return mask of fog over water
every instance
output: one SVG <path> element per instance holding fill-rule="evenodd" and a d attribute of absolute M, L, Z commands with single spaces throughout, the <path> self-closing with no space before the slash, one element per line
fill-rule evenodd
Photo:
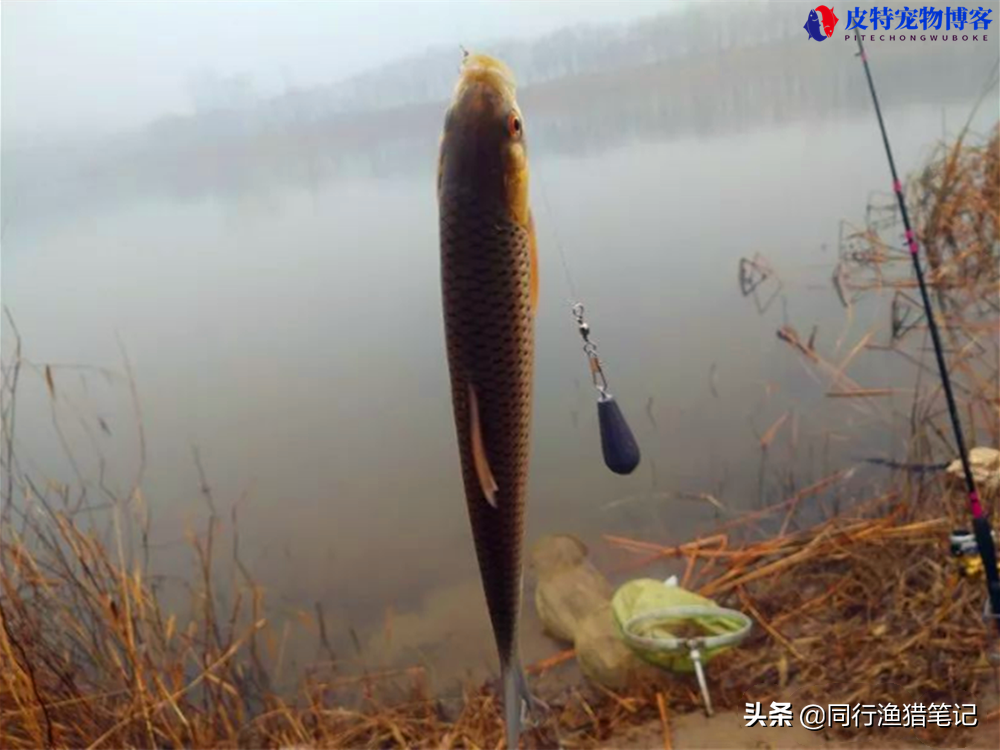
<path fill-rule="evenodd" d="M 343 644 L 352 625 L 380 659 L 432 663 L 442 682 L 490 672 L 493 655 L 461 488 L 444 349 L 434 185 L 438 138 L 462 43 L 505 55 L 520 78 L 542 268 L 527 542 L 554 531 L 580 534 L 602 560 L 601 532 L 679 542 L 716 520 L 711 504 L 662 497 L 662 492 L 710 493 L 734 511 L 758 504 L 759 435 L 793 407 L 797 450 L 778 440 L 775 462 L 793 469 L 799 487 L 863 455 L 899 455 L 900 438 L 863 411 L 830 399 L 774 331 L 789 323 L 837 362 L 885 312 L 862 304 L 850 326 L 830 282 L 842 219 L 861 225 L 870 195 L 887 190 L 890 177 L 854 43 L 840 34 L 818 45 L 800 28 L 805 19 L 778 4 L 731 5 L 728 15 L 697 6 L 653 17 L 666 3 L 585 4 L 596 26 L 559 31 L 574 18 L 546 4 L 431 5 L 433 19 L 455 12 L 461 40 L 421 21 L 412 31 L 422 44 L 392 49 L 404 33 L 393 25 L 375 57 L 373 17 L 337 18 L 339 39 L 358 32 L 357 50 L 297 32 L 320 4 L 187 9 L 232 48 L 231 68 L 201 50 L 182 63 L 183 45 L 193 32 L 160 5 L 144 11 L 118 4 L 54 4 L 99 8 L 104 33 L 131 28 L 129 45 L 77 38 L 78 70 L 29 67 L 54 49 L 26 50 L 32 33 L 54 45 L 68 33 L 55 9 L 3 11 L 2 295 L 32 363 L 54 364 L 55 406 L 39 373 L 28 372 L 19 391 L 16 449 L 23 467 L 43 478 L 126 493 L 138 469 L 140 443 L 122 353 L 132 365 L 146 444 L 142 510 L 152 515 L 154 565 L 174 576 L 188 572 L 184 529 L 203 526 L 206 510 L 194 449 L 225 525 L 237 506 L 241 554 L 280 613 L 324 605 L 332 641 Z M 904 175 L 920 167 L 940 138 L 958 133 L 996 68 L 996 44 L 867 43 L 897 161 Z M 611 475 L 600 460 L 594 392 L 571 318 L 560 246 L 604 359 L 612 387 L 638 435 L 644 462 L 630 478 Z M 144 39 L 157 39 L 147 102 L 122 89 L 120 122 L 112 89 L 68 96 L 87 124 L 74 134 L 52 91 L 105 77 Z M 738 261 L 759 252 L 784 280 L 781 293 L 763 315 L 738 291 Z M 896 386 L 889 360 L 868 357 L 849 372 L 866 387 Z M 994 87 L 972 121 L 980 132 L 995 123 L 1000 101 Z M 528 607 L 524 658 L 547 653 Z M 388 606 L 396 613 L 396 638 L 387 650 L 376 635 Z M 274 34 L 251 55 L 249 34 L 279 18 Z M 263 75 L 286 65 L 298 71 L 288 84 Z M 881 404 L 906 419 L 906 394 Z M 777 479 L 769 477 L 765 502 L 782 499 Z M 4 320 L 3 359 L 11 357 L 12 328 Z M 227 12 L 241 19 L 243 32 L 229 30 Z M 293 652 L 298 661 L 314 655 L 310 643 Z"/>

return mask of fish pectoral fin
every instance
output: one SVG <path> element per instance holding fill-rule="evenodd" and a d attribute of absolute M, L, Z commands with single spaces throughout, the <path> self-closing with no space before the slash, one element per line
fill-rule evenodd
<path fill-rule="evenodd" d="M 468 390 L 470 421 L 470 438 L 474 465 L 479 482 L 484 495 L 489 503 L 495 508 L 497 507 L 496 495 L 498 487 L 490 468 L 484 443 L 478 405 L 478 401 L 474 387 L 470 383 Z"/>

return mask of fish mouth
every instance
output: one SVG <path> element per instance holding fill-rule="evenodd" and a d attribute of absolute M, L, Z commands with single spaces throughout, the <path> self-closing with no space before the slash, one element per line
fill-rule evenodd
<path fill-rule="evenodd" d="M 482 74 L 489 74 L 498 78 L 502 84 L 512 90 L 516 88 L 516 80 L 510 68 L 500 60 L 485 54 L 477 53 L 470 53 L 462 60 L 461 71 L 463 76 Z"/>
<path fill-rule="evenodd" d="M 462 98 L 464 93 L 469 87 L 476 86 L 493 91 L 508 108 L 515 103 L 516 81 L 510 69 L 501 61 L 484 54 L 467 54 L 462 62 L 460 77 L 453 96 L 453 104 L 458 103 Z"/>

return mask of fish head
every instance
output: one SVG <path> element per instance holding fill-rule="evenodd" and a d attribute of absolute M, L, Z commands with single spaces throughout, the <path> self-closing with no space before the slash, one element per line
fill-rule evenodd
<path fill-rule="evenodd" d="M 523 116 L 515 96 L 516 84 L 512 73 L 504 63 L 487 55 L 467 53 L 463 61 L 460 75 L 445 120 L 439 163 L 439 189 L 445 184 L 474 185 L 479 196 L 508 207 L 522 223 L 527 224 L 528 206 L 528 165 Z"/>

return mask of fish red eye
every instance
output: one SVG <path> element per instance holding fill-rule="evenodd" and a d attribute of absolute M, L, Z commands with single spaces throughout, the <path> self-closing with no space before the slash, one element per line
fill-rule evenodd
<path fill-rule="evenodd" d="M 509 134 L 513 137 L 519 137 L 522 132 L 522 123 L 520 118 L 517 114 L 513 113 L 509 116 L 508 123 L 508 128 Z"/>

